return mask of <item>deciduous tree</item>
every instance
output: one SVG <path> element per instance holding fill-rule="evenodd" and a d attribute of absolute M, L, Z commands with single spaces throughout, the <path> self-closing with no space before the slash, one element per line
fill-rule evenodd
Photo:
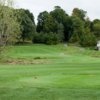
<path fill-rule="evenodd" d="M 9 43 L 14 43 L 16 40 L 20 30 L 19 27 L 19 25 L 17 21 L 16 22 L 16 17 L 14 16 L 13 9 L 13 4 L 12 6 L 13 2 L 12 0 L 0 0 L 0 45 L 5 45 Z"/>

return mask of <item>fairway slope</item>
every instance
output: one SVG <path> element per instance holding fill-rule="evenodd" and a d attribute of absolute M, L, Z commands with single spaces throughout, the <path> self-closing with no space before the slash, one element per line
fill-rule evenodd
<path fill-rule="evenodd" d="M 44 45 L 36 44 L 38 45 L 24 46 L 15 46 L 10 48 L 12 49 L 8 51 L 6 55 L 5 62 L 1 63 L 0 66 L 0 100 L 100 100 L 100 57 L 99 59 L 100 52 L 99 52 L 92 50 L 86 48 L 86 49 L 80 47 L 72 46 L 65 47 L 63 44 L 59 45 L 54 45 L 50 46 L 48 45 Z"/>

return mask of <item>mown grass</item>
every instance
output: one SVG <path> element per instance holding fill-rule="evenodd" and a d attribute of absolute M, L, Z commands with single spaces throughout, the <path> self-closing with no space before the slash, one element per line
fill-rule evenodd
<path fill-rule="evenodd" d="M 61 44 L 61 45 L 52 46 L 42 45 L 21 46 L 17 46 L 11 47 L 12 49 L 7 53 L 6 54 L 6 60 L 11 60 L 12 62 L 16 60 L 20 60 L 25 62 L 29 61 L 40 62 L 38 63 L 21 63 L 16 62 L 12 64 L 13 63 L 8 63 L 8 62 L 0 64 L 0 100 L 100 100 L 100 57 L 99 59 L 100 52 L 88 49 L 80 48 L 81 47 L 70 46 L 66 47 L 66 46 Z"/>

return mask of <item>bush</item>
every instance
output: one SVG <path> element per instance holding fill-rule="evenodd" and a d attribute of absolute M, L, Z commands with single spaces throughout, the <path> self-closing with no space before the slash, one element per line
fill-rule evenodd
<path fill-rule="evenodd" d="M 89 29 L 86 29 L 84 33 L 84 35 L 82 39 L 80 39 L 80 45 L 85 46 L 83 47 L 87 47 L 90 46 L 88 47 L 92 46 L 96 46 L 96 38 L 95 36 L 92 32 L 91 33 Z"/>
<path fill-rule="evenodd" d="M 45 34 L 43 33 L 35 33 L 33 37 L 33 38 L 32 42 L 35 43 L 44 43 L 45 41 Z"/>
<path fill-rule="evenodd" d="M 54 33 L 50 32 L 52 33 L 36 33 L 33 38 L 33 43 L 42 43 L 50 45 L 57 44 L 60 42 L 61 42 L 59 35 L 59 34 Z"/>
<path fill-rule="evenodd" d="M 95 36 L 91 36 L 93 35 L 89 36 L 86 37 L 86 35 L 83 40 L 80 40 L 80 45 L 86 47 L 96 46 L 96 40 Z"/>
<path fill-rule="evenodd" d="M 50 34 L 46 34 L 46 39 L 45 43 L 50 45 L 54 44 L 58 44 L 60 42 L 58 34 L 54 33 L 48 33 Z"/>

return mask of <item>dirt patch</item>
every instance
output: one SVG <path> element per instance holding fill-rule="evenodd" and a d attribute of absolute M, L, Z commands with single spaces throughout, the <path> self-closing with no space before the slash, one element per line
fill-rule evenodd
<path fill-rule="evenodd" d="M 24 65 L 29 64 L 47 64 L 51 62 L 46 59 L 42 60 L 44 59 L 39 59 L 27 60 L 22 59 L 18 60 L 19 59 L 15 59 L 13 60 L 7 60 L 6 63 L 9 64 L 13 65 L 18 64 L 23 64 L 21 65 L 26 64 Z"/>

